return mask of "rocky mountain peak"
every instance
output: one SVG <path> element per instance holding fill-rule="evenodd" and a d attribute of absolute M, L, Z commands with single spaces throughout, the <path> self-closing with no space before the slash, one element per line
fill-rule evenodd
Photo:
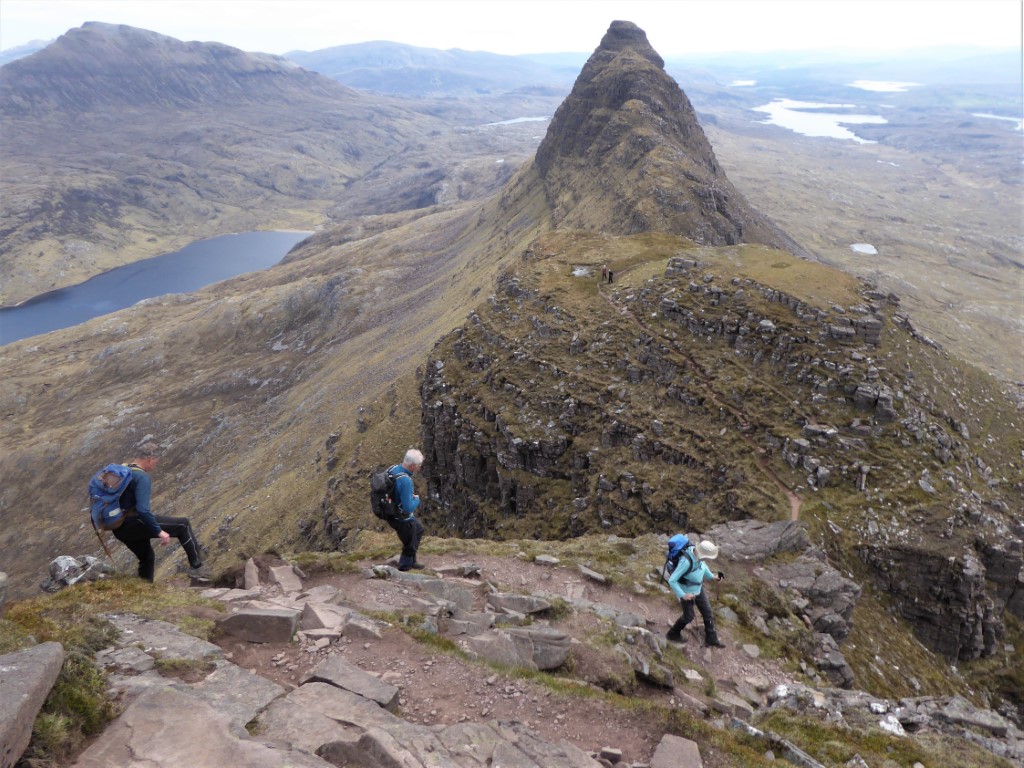
<path fill-rule="evenodd" d="M 768 219 L 753 210 L 724 174 L 685 94 L 664 69 L 663 60 L 649 44 L 644 31 L 629 21 L 614 21 L 584 67 L 571 92 L 555 114 L 535 158 L 557 226 L 620 234 L 659 231 L 682 235 L 702 244 L 717 245 L 757 242 L 795 251 L 799 248 Z"/>
<path fill-rule="evenodd" d="M 664 69 L 664 62 L 660 55 L 650 46 L 644 31 L 632 22 L 617 20 L 612 22 L 590 61 L 603 57 L 613 56 L 624 50 L 628 49 L 644 57 L 660 68 Z"/>

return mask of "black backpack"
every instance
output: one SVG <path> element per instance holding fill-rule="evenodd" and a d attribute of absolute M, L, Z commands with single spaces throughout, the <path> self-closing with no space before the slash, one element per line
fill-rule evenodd
<path fill-rule="evenodd" d="M 385 521 L 398 519 L 402 517 L 399 507 L 399 501 L 395 492 L 395 481 L 394 466 L 384 470 L 374 471 L 371 475 L 371 490 L 370 494 L 371 510 L 376 517 Z"/>

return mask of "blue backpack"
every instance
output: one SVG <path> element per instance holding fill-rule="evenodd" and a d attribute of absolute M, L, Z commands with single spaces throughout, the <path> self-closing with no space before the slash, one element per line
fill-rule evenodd
<path fill-rule="evenodd" d="M 97 530 L 116 530 L 125 520 L 125 510 L 121 509 L 119 502 L 122 494 L 132 480 L 132 469 L 128 466 L 120 464 L 109 464 L 93 476 L 89 483 L 90 513 L 93 526 Z"/>
<path fill-rule="evenodd" d="M 666 573 L 670 576 L 675 571 L 678 566 L 679 560 L 692 545 L 686 536 L 682 534 L 675 534 L 669 538 L 667 548 L 667 554 L 665 564 L 662 571 L 661 578 L 663 582 L 667 582 Z M 692 557 L 688 557 L 691 564 L 689 570 L 693 570 L 694 564 Z"/>

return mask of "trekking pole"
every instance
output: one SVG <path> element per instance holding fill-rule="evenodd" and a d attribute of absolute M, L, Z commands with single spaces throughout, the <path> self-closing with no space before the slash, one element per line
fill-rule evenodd
<path fill-rule="evenodd" d="M 106 554 L 115 568 L 116 570 L 116 564 L 109 549 L 106 544 L 99 530 L 94 526 L 94 530 L 101 545 Z"/>

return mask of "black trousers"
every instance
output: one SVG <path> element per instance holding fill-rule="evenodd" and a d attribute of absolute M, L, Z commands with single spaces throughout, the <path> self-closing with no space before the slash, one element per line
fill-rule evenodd
<path fill-rule="evenodd" d="M 706 591 L 702 588 L 696 599 L 689 601 L 681 600 L 683 613 L 672 627 L 670 631 L 674 634 L 680 633 L 695 617 L 695 607 L 700 613 L 704 624 L 705 636 L 708 640 L 715 640 L 717 637 L 712 610 Z"/>
<path fill-rule="evenodd" d="M 151 582 L 154 580 L 155 562 L 155 553 L 151 543 L 152 534 L 147 526 L 135 515 L 127 518 L 113 533 L 116 538 L 127 546 L 139 560 L 138 576 Z M 184 518 L 155 515 L 156 523 L 172 537 L 178 539 L 187 555 L 190 566 L 197 569 L 202 563 L 198 543 L 193 533 L 188 519 Z"/>
<path fill-rule="evenodd" d="M 394 520 L 389 518 L 387 522 L 396 532 L 402 545 L 402 550 L 399 562 L 399 567 L 410 566 L 415 563 L 418 549 L 424 530 L 422 525 L 417 518 L 412 517 L 405 520 Z"/>

